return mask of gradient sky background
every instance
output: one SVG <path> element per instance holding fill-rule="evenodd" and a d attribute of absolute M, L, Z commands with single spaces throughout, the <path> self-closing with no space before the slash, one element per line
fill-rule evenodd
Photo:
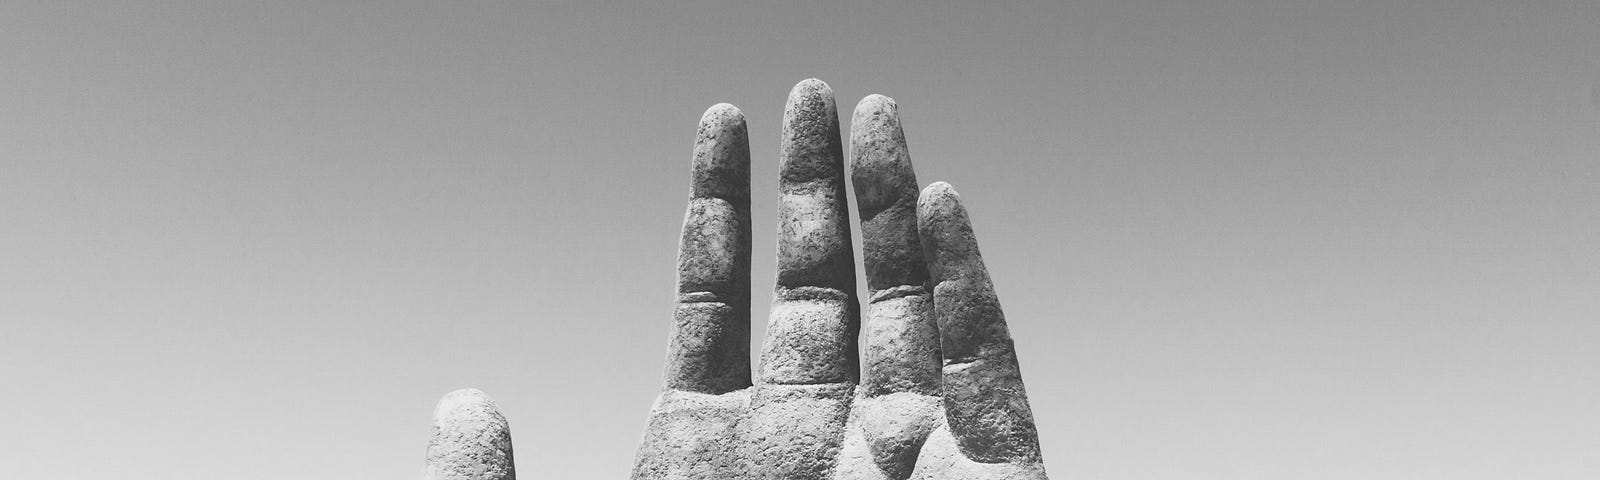
<path fill-rule="evenodd" d="M 0 436 L 8 478 L 416 479 L 434 402 L 448 390 L 473 385 L 494 395 L 511 421 L 523 478 L 625 479 L 660 379 L 672 303 L 674 259 L 697 117 L 714 102 L 733 102 L 746 112 L 752 138 L 758 343 L 773 275 L 778 122 L 789 87 L 810 76 L 832 84 L 846 125 L 851 106 L 870 92 L 897 98 L 920 181 L 950 180 L 964 196 L 1017 341 L 1049 471 L 1055 479 L 1600 479 L 1600 5 L 1591 1 L 1242 1 L 901 4 L 668 2 L 610 7 L 581 2 L 79 2 L 11 0 L 0 11 L 0 409 L 8 416 Z"/>

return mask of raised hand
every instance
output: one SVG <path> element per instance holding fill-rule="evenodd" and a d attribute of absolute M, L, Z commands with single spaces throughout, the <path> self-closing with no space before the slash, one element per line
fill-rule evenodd
<path fill-rule="evenodd" d="M 678 256 L 678 295 L 666 369 L 665 388 L 653 407 L 632 475 L 635 480 L 700 479 L 890 480 L 921 479 L 1045 479 L 1037 437 L 1008 331 L 960 198 L 948 184 L 935 183 L 919 193 L 893 100 L 870 95 L 857 106 L 851 130 L 852 178 L 861 215 L 869 297 L 865 335 L 860 330 L 841 137 L 831 88 L 815 79 L 801 82 L 791 91 L 784 113 L 780 149 L 778 268 L 775 293 L 754 386 L 749 365 L 750 278 L 749 147 L 743 114 L 730 104 L 715 105 L 702 117 L 694 150 L 692 189 Z"/>

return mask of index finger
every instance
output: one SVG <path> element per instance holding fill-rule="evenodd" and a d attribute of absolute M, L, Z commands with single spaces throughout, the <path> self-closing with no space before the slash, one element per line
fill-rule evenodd
<path fill-rule="evenodd" d="M 731 104 L 717 104 L 706 111 L 701 120 L 694 149 L 691 194 L 682 229 L 677 266 L 677 302 L 665 376 L 668 388 L 706 393 L 723 393 L 750 386 L 749 343 L 751 230 L 749 212 L 749 148 L 744 114 Z"/>

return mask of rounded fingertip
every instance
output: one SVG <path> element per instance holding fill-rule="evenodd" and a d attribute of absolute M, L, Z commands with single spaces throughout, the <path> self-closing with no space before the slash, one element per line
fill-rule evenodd
<path fill-rule="evenodd" d="M 703 114 L 700 120 L 702 124 L 711 124 L 727 122 L 731 120 L 736 120 L 741 123 L 745 120 L 742 111 L 737 107 L 728 103 L 718 103 L 708 108 Z"/>
<path fill-rule="evenodd" d="M 916 205 L 919 229 L 923 232 L 924 242 L 933 240 L 930 229 L 938 229 L 941 222 L 936 222 L 940 218 L 948 216 L 952 212 L 960 210 L 960 197 L 949 183 L 941 181 L 932 183 L 920 192 Z"/>
<path fill-rule="evenodd" d="M 786 103 L 783 121 L 787 126 L 798 121 L 809 123 L 824 117 L 831 118 L 836 110 L 834 103 L 834 95 L 830 86 L 821 80 L 812 78 L 801 81 L 794 86 L 789 94 Z"/>
<path fill-rule="evenodd" d="M 801 81 L 792 88 L 786 103 L 782 120 L 780 147 L 780 192 L 796 188 L 807 189 L 812 182 L 842 182 L 844 175 L 843 153 L 834 95 L 827 83 L 813 78 Z"/>
<path fill-rule="evenodd" d="M 892 98 L 874 93 L 862 99 L 857 105 L 853 113 L 851 128 L 851 176 L 856 189 L 858 205 L 865 215 L 874 214 L 901 201 L 914 201 L 918 190 L 903 131 L 900 125 L 896 104 Z"/>
<path fill-rule="evenodd" d="M 486 393 L 478 389 L 469 387 L 452 391 L 443 396 L 440 402 L 451 401 L 459 402 L 474 401 L 491 401 Z"/>
<path fill-rule="evenodd" d="M 435 419 L 442 419 L 454 416 L 462 412 L 467 412 L 479 410 L 486 408 L 490 410 L 497 410 L 497 405 L 486 393 L 475 388 L 463 388 L 448 393 L 441 398 L 436 406 L 434 415 Z"/>
<path fill-rule="evenodd" d="M 712 106 L 705 111 L 700 119 L 699 129 L 700 133 L 697 143 L 707 141 L 728 141 L 736 139 L 727 134 L 738 134 L 739 137 L 743 137 L 746 126 L 744 115 L 738 107 L 727 103 L 719 103 Z"/>
<path fill-rule="evenodd" d="M 720 103 L 710 107 L 701 117 L 694 149 L 691 197 L 696 198 L 720 198 L 732 201 L 747 201 L 749 188 L 749 152 L 747 128 L 743 114 L 736 106 L 726 103 Z"/>
<path fill-rule="evenodd" d="M 466 478 L 490 480 L 515 480 L 515 475 L 512 443 L 509 426 L 494 401 L 483 392 L 472 387 L 449 392 L 441 399 L 435 409 L 433 422 L 434 434 L 430 440 L 423 471 L 424 480 L 452 480 Z"/>
<path fill-rule="evenodd" d="M 920 240 L 931 278 L 936 282 L 965 276 L 982 269 L 974 237 L 959 195 L 949 183 L 935 182 L 922 190 L 917 203 L 917 221 Z"/>
<path fill-rule="evenodd" d="M 959 195 L 949 183 L 940 181 L 931 184 L 922 190 L 917 201 L 917 213 L 919 228 L 922 232 L 925 241 L 939 239 L 950 232 L 943 231 L 952 227 L 965 226 L 965 211 Z"/>
<path fill-rule="evenodd" d="M 854 111 L 854 118 L 869 118 L 873 115 L 897 115 L 897 103 L 890 97 L 879 94 L 870 94 L 859 101 Z"/>
<path fill-rule="evenodd" d="M 926 204 L 929 206 L 940 206 L 952 204 L 959 205 L 960 201 L 960 197 L 951 184 L 943 181 L 937 181 L 924 188 L 920 194 L 918 202 L 919 206 Z"/>
<path fill-rule="evenodd" d="M 794 99 L 797 97 L 804 97 L 816 95 L 822 95 L 831 98 L 833 93 L 830 86 L 825 82 L 816 78 L 808 78 L 797 83 L 791 90 L 790 95 L 790 99 Z"/>
<path fill-rule="evenodd" d="M 884 95 L 873 94 L 862 99 L 855 108 L 852 116 L 851 133 L 852 149 L 855 162 L 889 162 L 903 160 L 906 155 L 905 148 L 906 143 L 898 115 L 897 107 L 893 99 Z"/>

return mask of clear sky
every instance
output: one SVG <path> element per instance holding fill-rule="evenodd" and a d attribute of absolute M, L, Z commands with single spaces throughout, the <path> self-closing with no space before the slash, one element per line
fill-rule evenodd
<path fill-rule="evenodd" d="M 785 95 L 796 81 L 815 76 L 833 85 L 844 122 L 858 99 L 875 92 L 897 99 L 920 181 L 949 180 L 963 195 L 1012 326 L 1049 470 L 1055 479 L 1600 479 L 1600 5 L 1592 1 L 1127 1 L 927 4 L 642 2 L 613 8 L 588 2 L 235 1 L 101 2 L 10 0 L 0 10 L 0 412 L 0 458 L 8 478 L 247 479 L 395 479 L 419 474 L 433 402 L 453 388 L 477 386 L 496 398 L 511 422 L 523 478 L 625 479 L 662 371 L 673 296 L 674 259 L 696 122 L 708 105 L 729 101 L 746 111 L 753 147 L 757 342 L 772 284 L 778 128 Z"/>

